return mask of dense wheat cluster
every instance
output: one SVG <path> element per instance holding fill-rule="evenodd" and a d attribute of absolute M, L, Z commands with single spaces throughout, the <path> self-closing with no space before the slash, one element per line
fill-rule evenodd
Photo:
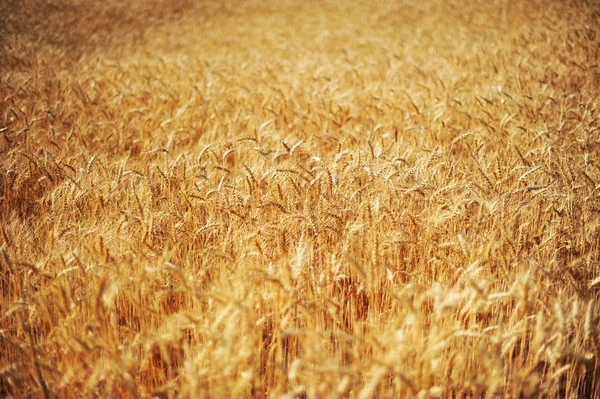
<path fill-rule="evenodd" d="M 0 12 L 0 397 L 316 398 L 435 397 L 600 397 L 600 133 L 599 4 L 591 1 L 322 1 L 62 0 L 4 0 Z"/>

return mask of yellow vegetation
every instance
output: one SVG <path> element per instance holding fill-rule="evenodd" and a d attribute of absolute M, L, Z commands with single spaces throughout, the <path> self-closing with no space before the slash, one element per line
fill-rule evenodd
<path fill-rule="evenodd" d="M 599 397 L 600 237 L 599 4 L 592 1 L 319 1 L 63 0 L 3 0 L 0 13 L 0 396 L 27 397 L 337 398 L 406 397 Z"/>

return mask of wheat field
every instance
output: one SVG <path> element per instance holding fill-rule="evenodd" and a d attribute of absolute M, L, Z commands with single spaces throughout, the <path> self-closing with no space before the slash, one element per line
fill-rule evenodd
<path fill-rule="evenodd" d="M 3 0 L 0 13 L 0 397 L 29 398 L 494 398 L 600 398 L 600 109 L 600 3 L 593 1 L 490 0 L 391 1 L 181 0 L 86 1 Z"/>

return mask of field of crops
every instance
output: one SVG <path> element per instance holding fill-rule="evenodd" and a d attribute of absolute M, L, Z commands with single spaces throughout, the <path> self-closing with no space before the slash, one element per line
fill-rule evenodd
<path fill-rule="evenodd" d="M 600 398 L 600 5 L 597 1 L 487 0 L 465 1 L 209 0 L 2 0 L 0 8 L 0 397 L 205 398 L 519 398 Z"/>

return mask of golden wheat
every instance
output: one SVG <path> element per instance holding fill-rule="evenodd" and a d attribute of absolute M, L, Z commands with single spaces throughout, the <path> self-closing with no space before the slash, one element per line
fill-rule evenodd
<path fill-rule="evenodd" d="M 591 1 L 379 1 L 244 1 L 137 0 L 129 2 L 10 0 L 0 3 L 0 397 L 283 397 L 287 398 L 456 397 L 600 397 L 599 369 L 600 187 L 599 59 L 598 4 Z"/>

